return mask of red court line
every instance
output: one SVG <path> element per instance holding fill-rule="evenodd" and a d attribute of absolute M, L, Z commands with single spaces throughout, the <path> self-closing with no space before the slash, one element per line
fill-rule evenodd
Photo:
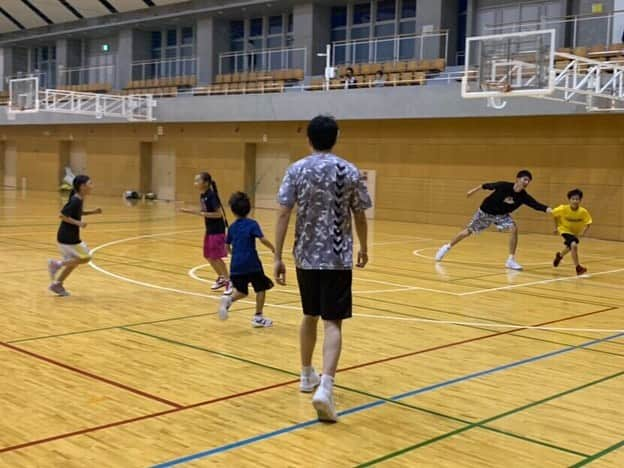
<path fill-rule="evenodd" d="M 198 407 L 232 399 L 288 385 L 300 382 L 298 379 L 250 390 L 205 401 L 189 405 L 133 418 L 88 428 L 28 442 L 3 448 L 0 448 L 0 453 L 17 450 L 41 444 L 101 430 L 166 415 Z"/>
<path fill-rule="evenodd" d="M 93 379 L 122 389 L 143 397 L 162 403 L 175 408 L 182 408 L 183 405 L 162 398 L 128 386 L 123 384 L 94 374 L 47 357 L 18 347 L 13 345 L 2 342 L 0 342 L 0 346 L 1 346 L 37 359 Z"/>
<path fill-rule="evenodd" d="M 441 345 L 421 350 L 381 359 L 344 368 L 338 369 L 337 372 L 343 372 L 369 366 L 375 364 L 387 362 L 402 358 L 409 357 L 433 351 L 447 348 L 451 346 L 459 345 L 516 332 L 528 329 L 526 328 L 514 328 L 509 330 L 476 337 L 467 339 L 449 344 Z M 530 327 L 539 327 L 584 317 L 617 309 L 617 307 L 608 307 L 608 308 L 555 320 L 534 325 L 530 325 Z"/>
<path fill-rule="evenodd" d="M 110 423 L 50 437 L 3 448 L 0 448 L 0 453 L 17 450 L 53 441 L 124 425 L 165 415 L 179 412 L 190 409 L 257 393 L 293 384 L 299 382 L 299 378 L 288 381 L 279 383 L 238 393 L 177 408 L 133 418 Z M 369 366 L 402 358 L 434 351 L 507 334 L 526 329 L 513 329 L 507 331 L 499 332 L 459 341 L 396 356 L 386 358 L 357 365 L 347 368 L 339 369 L 338 372 Z M 538 324 L 531 326 L 544 326 L 584 317 L 617 309 L 617 307 L 611 307 L 595 311 L 576 315 Z M 6 344 L 0 343 L 5 346 Z"/>

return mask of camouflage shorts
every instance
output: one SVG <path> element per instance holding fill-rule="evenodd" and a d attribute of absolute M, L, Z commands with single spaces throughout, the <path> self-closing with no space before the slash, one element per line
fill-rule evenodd
<path fill-rule="evenodd" d="M 513 219 L 509 214 L 499 215 L 494 215 L 486 213 L 479 209 L 475 214 L 467 227 L 467 228 L 471 233 L 476 234 L 488 228 L 493 224 L 496 226 L 499 231 L 509 231 L 516 225 Z"/>

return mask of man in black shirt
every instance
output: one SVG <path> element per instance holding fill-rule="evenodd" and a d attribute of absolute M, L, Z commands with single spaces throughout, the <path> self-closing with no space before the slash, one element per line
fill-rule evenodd
<path fill-rule="evenodd" d="M 532 180 L 532 174 L 527 170 L 523 170 L 517 173 L 515 182 L 504 182 L 486 183 L 471 190 L 467 193 L 468 198 L 481 189 L 494 191 L 482 202 L 479 210 L 475 214 L 466 229 L 457 234 L 450 243 L 446 244 L 439 249 L 435 258 L 439 263 L 454 245 L 473 234 L 477 234 L 494 224 L 499 231 L 511 231 L 509 250 L 510 254 L 505 266 L 510 269 L 517 270 L 522 270 L 522 266 L 515 261 L 518 238 L 517 226 L 510 214 L 521 206 L 526 205 L 538 211 L 550 213 L 552 209 L 535 200 L 525 190 Z"/>

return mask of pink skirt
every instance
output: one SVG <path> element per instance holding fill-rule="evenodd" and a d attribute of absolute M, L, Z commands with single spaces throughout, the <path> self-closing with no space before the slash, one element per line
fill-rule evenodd
<path fill-rule="evenodd" d="M 204 257 L 207 259 L 214 259 L 212 260 L 221 259 L 227 257 L 226 243 L 225 242 L 226 238 L 225 234 L 212 234 L 210 235 L 206 234 L 204 238 Z"/>

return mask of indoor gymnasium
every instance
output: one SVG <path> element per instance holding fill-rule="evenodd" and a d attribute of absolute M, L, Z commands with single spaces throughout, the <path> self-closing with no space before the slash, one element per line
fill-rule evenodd
<path fill-rule="evenodd" d="M 624 459 L 624 0 L 1 0 L 0 5 L 0 311 L 0 467 L 158 467 L 191 466 L 260 467 L 623 467 Z"/>

